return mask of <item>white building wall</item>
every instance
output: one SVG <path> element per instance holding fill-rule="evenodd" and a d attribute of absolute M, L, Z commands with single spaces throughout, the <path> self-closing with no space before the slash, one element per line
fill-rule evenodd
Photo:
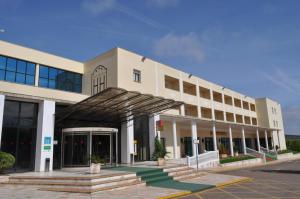
<path fill-rule="evenodd" d="M 1 147 L 1 143 L 2 131 L 3 119 L 4 111 L 5 97 L 4 95 L 0 95 L 0 149 Z"/>
<path fill-rule="evenodd" d="M 50 171 L 52 170 L 53 166 L 53 150 L 54 126 L 55 120 L 54 116 L 55 112 L 55 102 L 53 101 L 43 100 L 45 101 L 40 102 L 39 106 L 38 119 L 37 133 L 36 144 L 35 165 L 35 171 L 45 171 L 45 162 L 47 158 L 50 158 L 50 163 L 49 167 Z M 50 144 L 49 144 L 45 142 L 46 139 L 50 139 Z M 50 149 L 45 149 L 45 147 L 47 147 L 50 146 Z"/>
<path fill-rule="evenodd" d="M 128 164 L 131 163 L 131 154 L 135 153 L 134 152 L 134 121 L 132 120 L 130 121 L 122 124 L 121 127 L 121 147 L 122 145 L 121 154 L 121 162 L 124 163 Z"/>

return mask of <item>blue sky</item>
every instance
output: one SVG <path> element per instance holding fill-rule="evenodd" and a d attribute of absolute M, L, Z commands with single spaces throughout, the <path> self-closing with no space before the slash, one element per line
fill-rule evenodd
<path fill-rule="evenodd" d="M 300 134 L 300 11 L 300 1 L 296 0 L 205 0 L 71 0 L 61 1 L 53 0 L 49 1 L 19 0 L 0 0 L 0 29 L 5 29 L 5 33 L 0 33 L 0 39 L 38 49 L 80 61 L 84 61 L 112 48 L 118 46 L 137 52 L 146 56 L 209 80 L 254 97 L 262 97 L 266 96 L 279 101 L 282 105 L 287 134 Z"/>

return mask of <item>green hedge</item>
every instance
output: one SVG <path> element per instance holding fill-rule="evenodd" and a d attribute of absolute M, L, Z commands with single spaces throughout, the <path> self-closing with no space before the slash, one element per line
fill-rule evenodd
<path fill-rule="evenodd" d="M 8 169 L 12 167 L 13 167 L 14 163 L 15 163 L 15 159 L 13 155 L 9 154 L 10 153 L 2 152 L 0 150 L 0 172 L 6 169 Z"/>
<path fill-rule="evenodd" d="M 255 157 L 249 156 L 240 156 L 236 157 L 231 157 L 223 159 L 220 160 L 221 165 L 222 164 L 234 162 L 239 161 L 253 159 L 255 159 Z"/>
<path fill-rule="evenodd" d="M 287 140 L 287 149 L 294 152 L 299 153 L 300 151 L 300 140 Z"/>

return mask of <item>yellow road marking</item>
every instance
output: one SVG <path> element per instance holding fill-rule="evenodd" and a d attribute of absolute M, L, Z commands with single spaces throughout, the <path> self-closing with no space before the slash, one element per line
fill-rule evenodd
<path fill-rule="evenodd" d="M 225 189 L 220 188 L 216 188 L 219 190 L 235 198 L 239 199 L 241 198 L 229 192 L 224 190 Z"/>
<path fill-rule="evenodd" d="M 235 179 L 224 183 L 217 184 L 216 186 L 217 188 L 221 188 L 223 187 L 232 185 L 243 182 L 250 182 L 254 180 L 251 178 L 244 177 L 244 178 Z"/>

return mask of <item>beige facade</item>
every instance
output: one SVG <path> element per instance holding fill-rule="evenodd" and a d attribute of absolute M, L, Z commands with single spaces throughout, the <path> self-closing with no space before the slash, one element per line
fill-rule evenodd
<path fill-rule="evenodd" d="M 257 139 L 257 131 L 260 138 L 272 138 L 272 146 L 279 146 L 281 150 L 286 148 L 285 141 L 281 107 L 279 103 L 267 98 L 255 99 L 246 95 L 239 93 L 220 85 L 208 81 L 158 62 L 143 56 L 121 48 L 115 48 L 107 52 L 85 62 L 79 62 L 46 53 L 36 50 L 13 44 L 4 41 L 0 41 L 0 55 L 25 60 L 36 64 L 35 83 L 34 85 L 19 84 L 0 80 L 0 94 L 4 95 L 7 99 L 20 99 L 37 101 L 50 100 L 64 104 L 72 104 L 80 101 L 94 94 L 96 86 L 99 91 L 109 87 L 117 87 L 132 91 L 137 91 L 144 94 L 150 94 L 184 102 L 182 106 L 159 114 L 161 120 L 165 121 L 164 129 L 160 134 L 161 138 L 165 138 L 165 144 L 171 158 L 178 158 L 182 156 L 184 147 L 185 138 L 190 137 L 193 139 L 201 138 L 202 147 L 200 151 L 205 151 L 208 145 L 205 138 L 212 138 L 213 146 L 215 150 L 221 141 L 221 138 L 228 138 L 231 130 L 233 138 L 243 138 L 244 137 L 252 140 L 252 149 Z M 39 87 L 39 69 L 40 65 L 44 65 L 80 74 L 82 74 L 82 92 L 78 93 L 48 88 Z M 100 72 L 96 78 L 95 73 L 98 68 Z M 233 147 L 232 140 L 231 141 L 231 151 Z"/>

